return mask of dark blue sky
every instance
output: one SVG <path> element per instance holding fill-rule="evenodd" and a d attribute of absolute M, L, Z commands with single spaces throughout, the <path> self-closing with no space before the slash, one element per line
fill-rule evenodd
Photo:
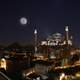
<path fill-rule="evenodd" d="M 80 29 L 79 31 L 80 25 L 80 1 L 78 0 L 12 0 L 14 1 L 10 0 L 3 0 L 5 1 L 0 1 L 0 44 L 10 44 L 14 42 L 20 42 L 22 44 L 31 43 L 33 42 L 34 30 L 36 27 L 38 30 L 38 34 L 39 38 L 45 38 L 49 35 L 56 32 L 59 32 L 63 34 L 64 32 L 64 28 L 66 24 L 69 24 L 70 25 L 70 29 L 72 36 L 73 34 L 73 39 L 75 39 L 75 41 L 80 43 Z M 28 24 L 24 26 L 19 23 L 19 19 L 22 17 L 26 17 L 28 20 Z"/>

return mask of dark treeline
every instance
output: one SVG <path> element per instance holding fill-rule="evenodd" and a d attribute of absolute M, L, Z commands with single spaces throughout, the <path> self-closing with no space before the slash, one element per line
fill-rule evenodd
<path fill-rule="evenodd" d="M 12 51 L 23 52 L 27 51 L 28 52 L 32 52 L 30 53 L 34 52 L 34 45 L 33 44 L 29 44 L 25 45 L 24 46 L 17 42 L 15 42 L 11 44 L 6 46 L 4 45 L 0 45 L 0 50 L 5 50 Z"/>

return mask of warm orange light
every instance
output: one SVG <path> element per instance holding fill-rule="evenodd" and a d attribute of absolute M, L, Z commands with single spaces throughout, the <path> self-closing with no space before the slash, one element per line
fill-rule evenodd
<path fill-rule="evenodd" d="M 6 71 L 6 61 L 3 57 L 1 60 L 1 64 L 0 67 L 5 69 Z"/>

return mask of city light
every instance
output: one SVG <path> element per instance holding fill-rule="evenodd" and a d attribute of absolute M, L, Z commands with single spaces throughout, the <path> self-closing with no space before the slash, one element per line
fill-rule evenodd
<path fill-rule="evenodd" d="M 35 28 L 34 33 L 35 34 L 37 34 L 37 30 Z"/>
<path fill-rule="evenodd" d="M 60 79 L 58 80 L 63 80 L 65 76 L 65 74 L 63 72 L 60 76 Z"/>
<path fill-rule="evenodd" d="M 0 67 L 5 69 L 6 71 L 7 64 L 5 59 L 3 58 L 2 58 L 0 63 Z"/>
<path fill-rule="evenodd" d="M 68 26 L 66 26 L 65 31 L 68 31 Z"/>

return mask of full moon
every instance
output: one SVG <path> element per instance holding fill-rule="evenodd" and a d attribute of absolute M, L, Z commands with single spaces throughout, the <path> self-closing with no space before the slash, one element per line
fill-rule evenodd
<path fill-rule="evenodd" d="M 22 25 L 26 25 L 27 23 L 27 19 L 25 17 L 21 17 L 23 18 L 20 18 L 20 22 Z"/>

